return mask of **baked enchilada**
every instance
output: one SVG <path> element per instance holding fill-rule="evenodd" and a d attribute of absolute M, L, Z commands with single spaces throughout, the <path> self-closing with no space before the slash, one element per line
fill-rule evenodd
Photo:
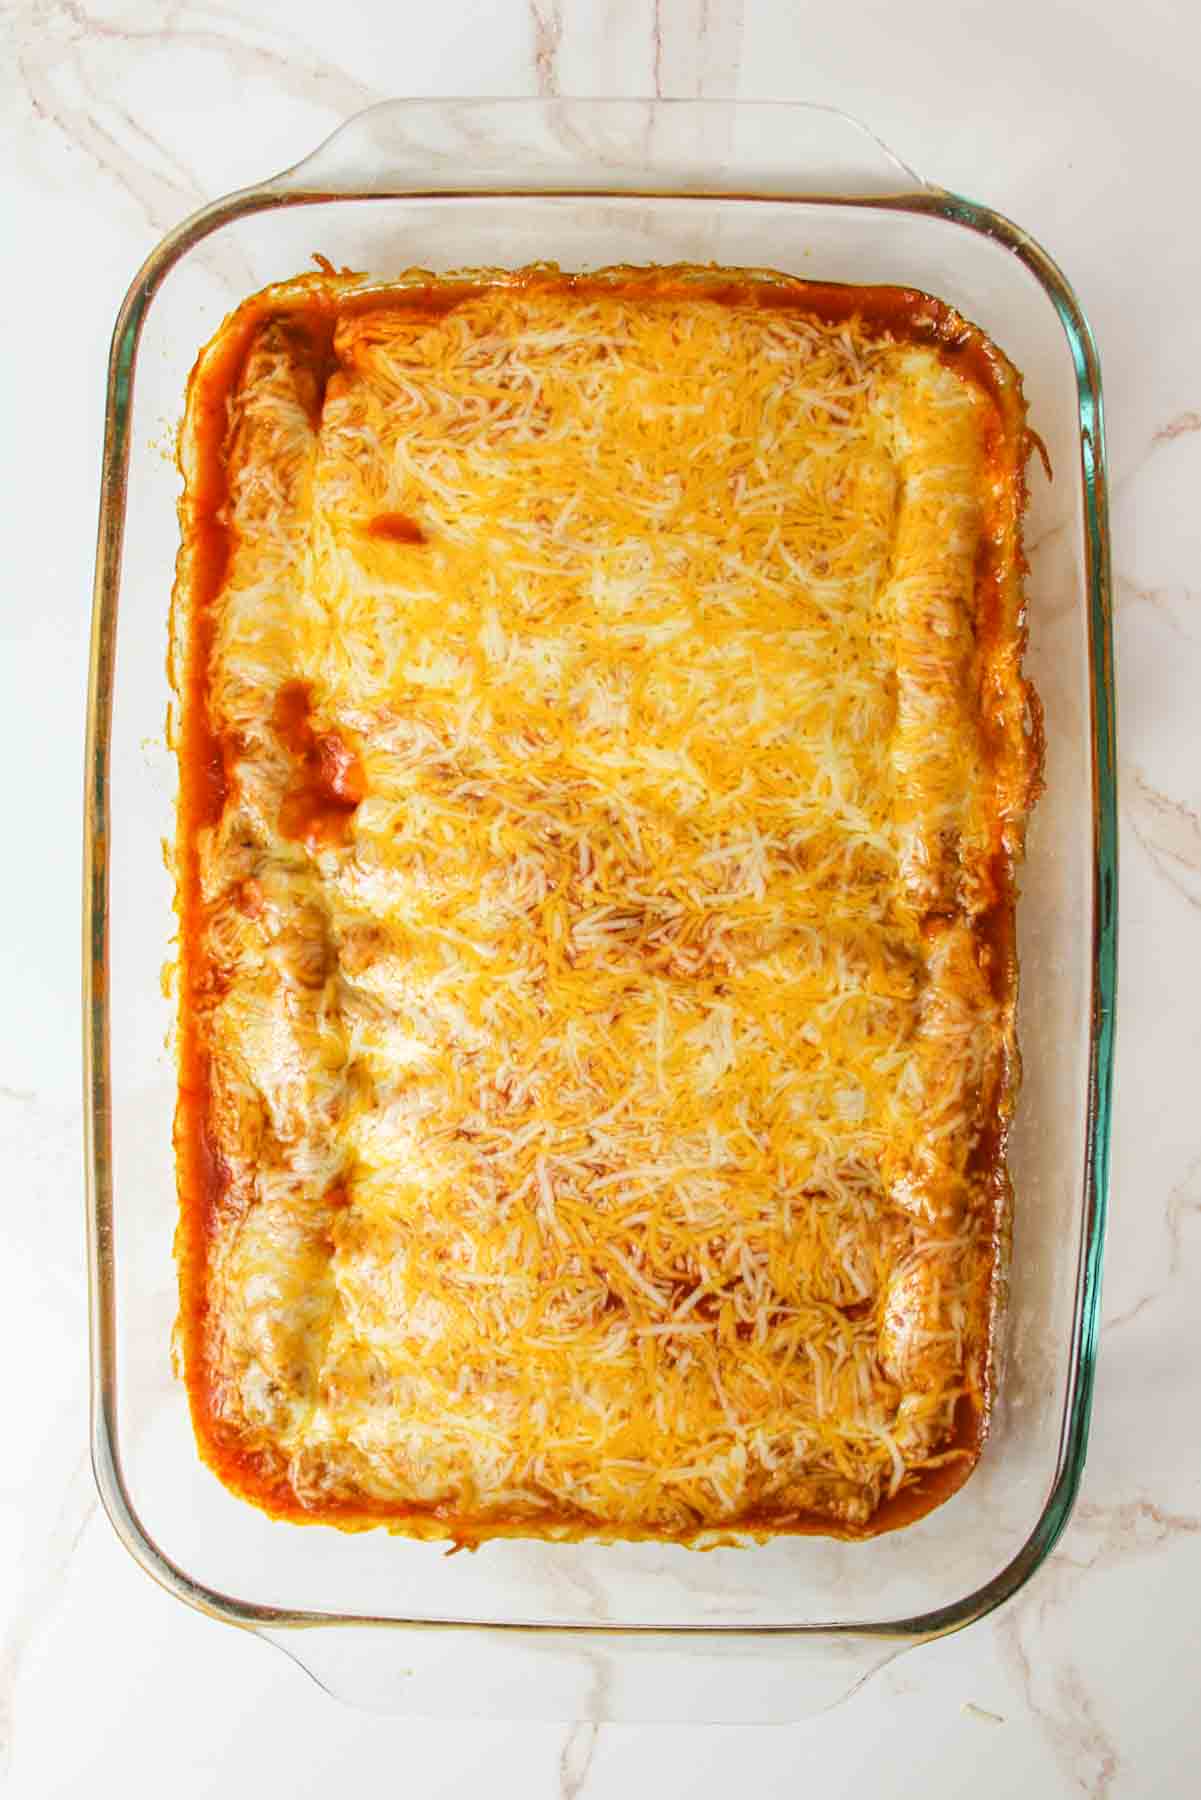
<path fill-rule="evenodd" d="M 181 435 L 182 536 L 172 629 L 178 753 L 180 1346 L 200 1452 L 228 1487 L 277 1516 L 474 1542 L 504 1534 L 680 1540 L 815 1530 L 856 1536 L 905 1523 L 945 1497 L 970 1473 L 987 1426 L 1010 1208 L 1004 1149 L 1016 1086 L 1014 876 L 1041 761 L 1036 701 L 1022 674 L 1021 519 L 1027 438 L 1019 377 L 983 335 L 927 295 L 823 286 L 759 272 L 666 268 L 574 277 L 539 268 L 368 286 L 327 272 L 266 291 L 233 314 L 196 364 Z"/>

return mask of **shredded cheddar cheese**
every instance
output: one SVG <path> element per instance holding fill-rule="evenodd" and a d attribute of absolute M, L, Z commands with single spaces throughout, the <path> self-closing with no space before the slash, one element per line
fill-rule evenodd
<path fill-rule="evenodd" d="M 430 277 L 372 295 L 326 276 L 257 302 L 215 450 L 204 451 L 204 377 L 234 324 L 200 362 L 182 441 L 184 541 L 177 598 L 184 641 L 184 791 L 189 707 L 220 747 L 224 785 L 211 817 L 180 813 L 185 1035 L 196 1064 L 181 1099 L 182 1261 L 189 1380 L 202 1448 L 232 1486 L 279 1513 L 475 1540 L 505 1531 L 694 1539 L 708 1531 L 863 1528 L 950 1460 L 971 1466 L 986 1409 L 991 1325 L 1007 1216 L 1003 1147 L 1013 1090 L 1012 883 L 1036 763 L 1020 669 L 1021 392 L 996 353 L 990 387 L 920 332 L 807 308 L 805 285 L 670 269 L 573 281 L 542 269 L 445 289 Z M 197 602 L 203 456 L 220 456 L 228 552 L 206 607 Z M 187 1145 L 204 1138 L 210 1184 L 189 1187 Z"/>

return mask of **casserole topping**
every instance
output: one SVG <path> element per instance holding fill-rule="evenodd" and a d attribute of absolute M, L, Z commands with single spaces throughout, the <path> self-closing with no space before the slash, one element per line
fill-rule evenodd
<path fill-rule="evenodd" d="M 200 357 L 181 440 L 183 540 L 175 607 L 181 944 L 180 1253 L 184 1361 L 201 1452 L 233 1488 L 277 1514 L 473 1541 L 501 1533 L 709 1538 L 722 1531 L 877 1530 L 925 1511 L 968 1474 L 983 1434 L 1009 1203 L 1003 1149 L 1015 1084 L 1013 878 L 1039 762 L 1034 700 L 1021 676 L 1020 528 L 1026 441 L 1018 377 L 981 335 L 926 296 L 701 270 L 614 271 L 588 279 L 540 269 L 366 290 L 350 278 L 305 278 L 247 302 Z"/>

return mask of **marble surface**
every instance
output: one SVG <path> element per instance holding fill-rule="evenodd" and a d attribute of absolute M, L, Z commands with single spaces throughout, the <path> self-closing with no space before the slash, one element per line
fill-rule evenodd
<path fill-rule="evenodd" d="M 1196 1612 L 1201 1583 L 1201 1376 L 1193 1283 L 1201 1274 L 1201 766 L 1196 725 L 1201 662 L 1201 310 L 1196 305 L 1195 124 L 1201 99 L 1201 18 L 1181 0 L 1014 0 L 905 8 L 884 0 L 818 8 L 800 0 L 441 0 L 434 6 L 298 0 L 288 9 L 187 0 L 9 0 L 3 11 L 0 218 L 17 276 L 3 423 L 6 602 L 0 620 L 0 737 L 9 844 L 21 846 L 0 889 L 5 1001 L 0 1026 L 0 1352 L 7 1423 L 0 1466 L 0 1788 L 20 1800 L 120 1791 L 136 1800 L 168 1783 L 175 1800 L 271 1787 L 301 1797 L 387 1781 L 412 1794 L 558 1796 L 816 1791 L 831 1794 L 1178 1796 L 1197 1791 Z M 133 1566 L 98 1509 L 87 1460 L 77 949 L 82 724 L 105 351 L 115 309 L 134 269 L 164 231 L 201 202 L 294 161 L 351 111 L 388 94 L 625 92 L 818 98 L 858 113 L 918 169 L 1019 219 L 1059 257 L 1093 317 L 1106 377 L 1112 463 L 1121 757 L 1123 954 L 1113 1203 L 1093 1444 L 1081 1500 L 1060 1550 L 1016 1602 L 973 1630 L 902 1658 L 832 1713 L 793 1727 L 751 1729 L 435 1724 L 358 1715 L 328 1699 L 274 1649 L 172 1602 Z"/>

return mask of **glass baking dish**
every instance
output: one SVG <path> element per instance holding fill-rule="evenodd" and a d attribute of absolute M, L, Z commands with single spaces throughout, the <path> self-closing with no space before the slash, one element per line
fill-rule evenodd
<path fill-rule="evenodd" d="M 1037 1570 L 1063 1530 L 1082 1474 L 1092 1390 L 1107 1183 L 1116 929 L 1113 679 L 1100 377 L 1089 327 L 1069 286 L 1045 253 L 1013 223 L 922 181 L 852 119 L 818 106 L 719 101 L 392 101 L 355 117 L 296 169 L 213 204 L 176 229 L 140 270 L 117 319 L 110 364 L 93 631 L 86 784 L 84 971 L 94 1467 L 115 1530 L 141 1565 L 181 1600 L 280 1644 L 331 1691 L 391 1711 L 601 1719 L 785 1720 L 829 1705 L 903 1648 L 961 1628 L 1006 1600 Z M 1032 468 L 1027 533 L 1031 673 L 1046 707 L 1047 789 L 1033 820 L 1019 912 L 1025 1078 L 1010 1153 L 1017 1202 L 999 1397 L 982 1462 L 963 1490 L 917 1524 L 863 1543 L 801 1537 L 701 1554 L 672 1546 L 497 1542 L 449 1559 L 438 1545 L 273 1522 L 230 1496 L 199 1462 L 168 1351 L 175 1314 L 172 1005 L 160 977 L 173 937 L 172 887 L 161 845 L 173 832 L 174 770 L 163 736 L 169 697 L 165 669 L 179 479 L 163 445 L 198 348 L 245 295 L 306 268 L 313 252 L 373 276 L 552 258 L 566 268 L 680 261 L 769 266 L 824 280 L 915 285 L 946 300 L 990 334 L 1024 373 L 1032 426 L 1046 444 L 1055 480 Z"/>

